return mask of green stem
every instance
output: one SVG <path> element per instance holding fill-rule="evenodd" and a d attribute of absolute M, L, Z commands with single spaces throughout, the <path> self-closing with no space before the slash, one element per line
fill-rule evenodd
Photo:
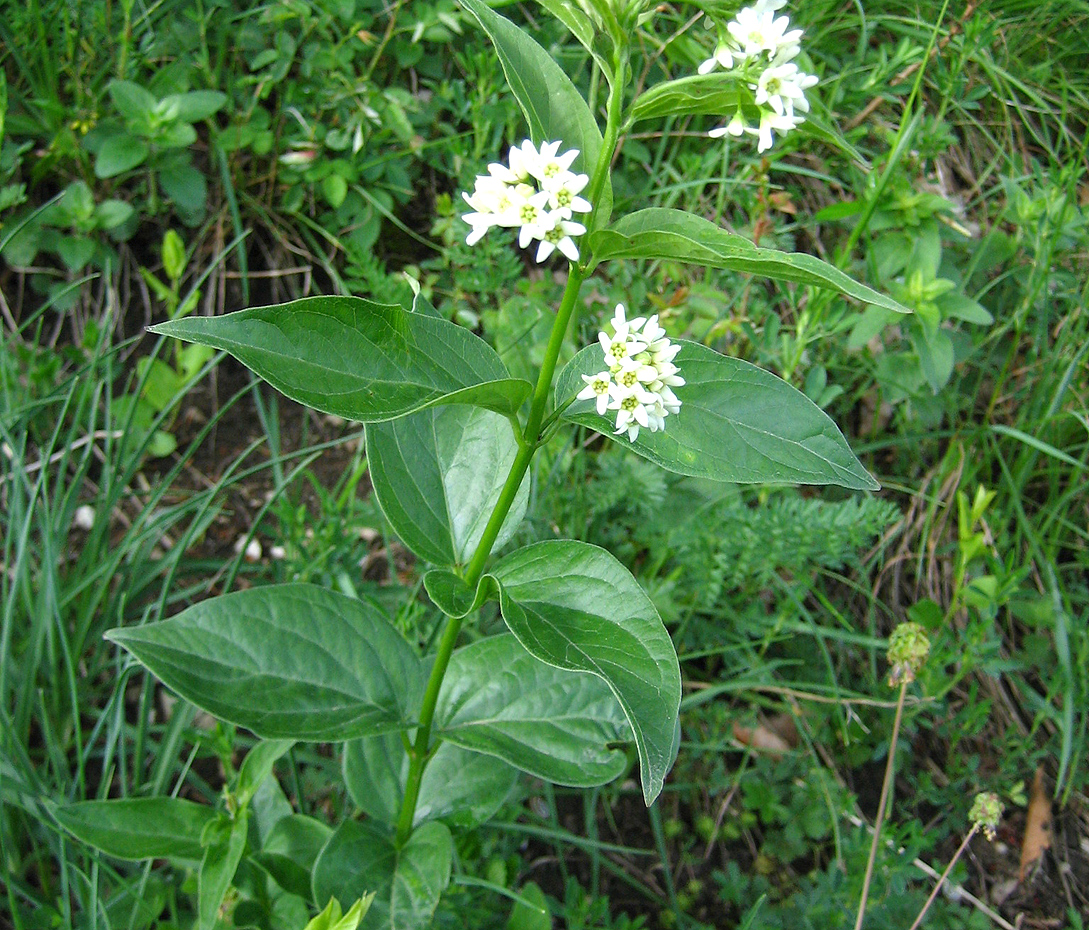
<path fill-rule="evenodd" d="M 541 440 L 546 409 L 560 352 L 576 306 L 581 287 L 589 272 L 589 266 L 572 263 L 563 295 L 551 331 L 518 450 L 496 504 L 477 546 L 463 573 L 464 582 L 474 590 L 484 573 L 484 567 Z M 423 698 L 417 729 L 409 750 L 409 771 L 396 829 L 396 846 L 402 847 L 411 835 L 423 773 L 434 751 L 431 741 L 431 730 L 440 689 L 464 619 L 450 617 L 442 635 Z M 607 121 L 602 146 L 591 181 L 589 198 L 593 208 L 587 228 L 592 229 L 619 134 L 627 63 L 626 57 L 620 57 L 616 64 L 617 81 L 610 86 Z"/>
<path fill-rule="evenodd" d="M 895 769 L 895 754 L 908 683 L 905 679 L 901 684 L 896 709 L 893 729 L 890 739 L 885 773 L 875 821 L 873 837 L 865 874 L 859 908 L 854 930 L 861 930 L 863 923 L 881 832 Z"/>
<path fill-rule="evenodd" d="M 952 858 L 938 879 L 930 895 L 909 930 L 917 930 L 922 921 L 956 862 L 958 861 L 968 844 L 979 828 L 977 824 L 973 824 L 969 832 L 965 837 Z"/>

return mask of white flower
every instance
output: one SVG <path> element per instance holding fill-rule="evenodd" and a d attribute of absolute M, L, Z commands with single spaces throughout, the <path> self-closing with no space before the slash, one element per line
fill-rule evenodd
<path fill-rule="evenodd" d="M 570 173 L 568 169 L 580 152 L 576 148 L 557 155 L 560 144 L 558 141 L 543 144 L 535 164 L 534 177 L 547 189 L 553 179 Z"/>
<path fill-rule="evenodd" d="M 735 137 L 741 136 L 748 128 L 748 127 L 739 109 L 727 125 L 713 129 L 709 132 L 709 136 L 713 138 L 719 138 L 728 134 Z"/>
<path fill-rule="evenodd" d="M 804 112 L 808 112 L 809 106 L 804 90 L 817 84 L 817 78 L 800 71 L 793 62 L 769 67 L 759 76 L 755 91 L 755 101 L 758 106 L 766 104 L 779 116 L 788 115 L 793 116 L 795 106 Z"/>
<path fill-rule="evenodd" d="M 712 57 L 702 62 L 698 69 L 698 74 L 706 74 L 712 71 L 717 65 L 728 70 L 733 69 L 735 56 L 739 61 L 745 60 L 738 48 L 731 43 L 721 42 L 717 47 Z"/>
<path fill-rule="evenodd" d="M 564 172 L 543 182 L 544 188 L 548 193 L 550 208 L 561 212 L 565 218 L 570 218 L 573 211 L 583 213 L 591 212 L 592 207 L 591 203 L 577 194 L 588 184 L 589 179 L 587 175 Z"/>
<path fill-rule="evenodd" d="M 543 262 L 556 249 L 571 261 L 577 261 L 579 256 L 578 250 L 571 236 L 583 235 L 586 231 L 586 227 L 579 223 L 563 218 L 558 211 L 547 214 L 546 221 L 551 224 L 543 233 L 536 257 L 538 263 Z"/>
<path fill-rule="evenodd" d="M 771 110 L 764 110 L 761 115 L 761 119 L 758 129 L 749 131 L 758 135 L 758 152 L 764 152 L 772 146 L 773 142 L 772 132 L 774 131 L 785 134 L 795 128 L 802 122 L 803 118 L 795 116 L 791 113 L 780 115 Z"/>
<path fill-rule="evenodd" d="M 249 563 L 257 562 L 262 557 L 262 548 L 260 542 L 255 538 L 250 538 L 247 543 L 246 535 L 238 537 L 234 544 L 234 552 L 243 554 L 244 559 Z"/>
<path fill-rule="evenodd" d="M 82 530 L 87 531 L 91 530 L 94 525 L 96 514 L 94 507 L 90 505 L 85 504 L 77 507 L 74 513 L 72 522 L 74 526 Z"/>
<path fill-rule="evenodd" d="M 596 407 L 598 415 L 604 415 L 608 406 L 610 394 L 611 377 L 609 371 L 604 371 L 592 376 L 585 375 L 581 376 L 587 386 L 575 397 L 579 400 L 596 398 Z"/>

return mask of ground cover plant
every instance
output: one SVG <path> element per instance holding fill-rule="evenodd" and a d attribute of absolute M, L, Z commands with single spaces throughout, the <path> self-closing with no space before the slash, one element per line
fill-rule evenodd
<path fill-rule="evenodd" d="M 3 917 L 12 926 L 901 926 L 1084 925 L 1086 632 L 1085 85 L 1069 42 L 1086 16 L 1076 4 L 968 9 L 715 7 L 509 6 L 470 3 L 88 5 L 103 40 L 91 47 L 65 4 L 47 31 L 36 8 L 6 20 L 2 146 L 4 561 Z M 285 401 L 214 350 L 224 348 L 321 417 Z M 737 434 L 756 426 L 767 459 L 738 458 Z M 269 325 L 294 329 L 284 347 L 269 342 Z"/>

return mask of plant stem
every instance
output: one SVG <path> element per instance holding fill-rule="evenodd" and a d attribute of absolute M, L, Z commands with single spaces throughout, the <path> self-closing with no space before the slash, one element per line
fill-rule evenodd
<path fill-rule="evenodd" d="M 526 424 L 519 441 L 519 448 L 492 513 L 475 550 L 463 573 L 463 579 L 471 589 L 476 587 L 484 573 L 484 567 L 540 442 L 546 409 L 560 352 L 576 306 L 579 292 L 588 272 L 583 266 L 572 263 L 563 295 L 554 321 L 534 392 Z M 395 842 L 399 849 L 411 835 L 423 773 L 435 747 L 431 746 L 431 730 L 440 689 L 464 619 L 450 617 L 444 630 L 425 690 L 415 735 L 408 752 L 410 762 L 405 791 L 398 817 Z M 619 80 L 610 89 L 606 129 L 590 188 L 590 198 L 594 208 L 591 217 L 596 215 L 618 137 L 623 99 L 623 81 Z M 617 61 L 617 74 L 622 78 L 626 69 L 626 57 Z"/>
<path fill-rule="evenodd" d="M 909 682 L 905 680 L 901 684 L 896 707 L 893 730 L 891 735 L 883 784 L 877 813 L 875 819 L 874 832 L 866 870 L 857 918 L 853 930 L 861 930 L 876 858 L 880 835 L 895 768 L 895 753 L 902 716 L 907 687 Z"/>
<path fill-rule="evenodd" d="M 932 903 L 936 897 L 945 880 L 972 838 L 979 828 L 977 824 L 973 824 L 970 830 L 963 840 L 949 863 L 938 879 L 930 895 L 909 930 L 916 930 L 919 926 Z"/>

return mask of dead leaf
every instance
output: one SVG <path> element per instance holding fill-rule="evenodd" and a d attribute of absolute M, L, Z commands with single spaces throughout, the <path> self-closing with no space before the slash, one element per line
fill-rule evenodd
<path fill-rule="evenodd" d="M 767 753 L 777 759 L 797 745 L 797 731 L 792 716 L 788 714 L 781 714 L 766 721 L 760 721 L 756 727 L 751 728 L 733 723 L 733 735 L 742 744 Z"/>
<path fill-rule="evenodd" d="M 1038 767 L 1031 790 L 1022 845 L 1019 878 L 1023 882 L 1031 866 L 1040 860 L 1044 851 L 1051 846 L 1050 826 L 1051 816 L 1051 804 L 1044 787 L 1044 778 L 1043 767 Z"/>

